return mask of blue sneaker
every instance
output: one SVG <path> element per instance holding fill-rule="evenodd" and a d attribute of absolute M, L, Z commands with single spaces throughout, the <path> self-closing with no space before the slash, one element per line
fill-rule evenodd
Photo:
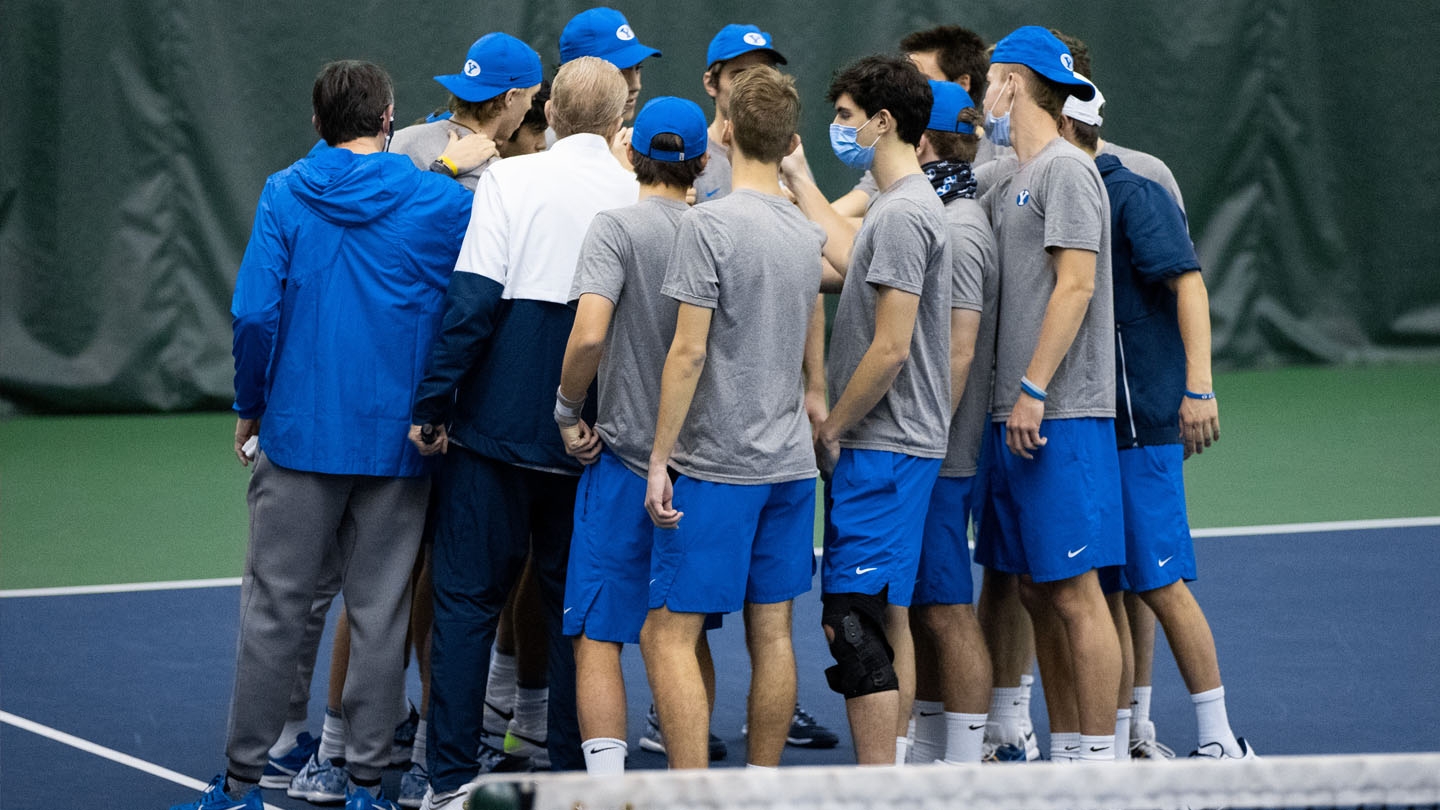
<path fill-rule="evenodd" d="M 414 705 L 410 704 L 409 713 L 406 719 L 396 727 L 392 741 L 391 766 L 405 765 L 409 763 L 415 738 L 417 733 L 420 716 Z"/>
<path fill-rule="evenodd" d="M 320 762 L 317 752 L 293 778 L 286 792 L 290 798 L 302 799 L 317 804 L 335 804 L 345 801 L 348 776 L 342 764 L 333 759 Z"/>
<path fill-rule="evenodd" d="M 239 799 L 232 798 L 225 791 L 226 776 L 222 773 L 214 778 L 198 799 L 189 803 L 173 805 L 169 810 L 264 810 L 260 789 L 252 789 Z"/>
<path fill-rule="evenodd" d="M 369 789 L 348 782 L 346 789 L 344 810 L 400 810 L 399 806 L 392 801 L 371 793 Z"/>
<path fill-rule="evenodd" d="M 299 772 L 318 749 L 320 741 L 304 731 L 296 739 L 295 744 L 288 752 L 278 758 L 269 758 L 259 782 L 260 788 L 275 789 L 283 789 L 288 788 L 293 777 Z"/>
<path fill-rule="evenodd" d="M 427 771 L 421 763 L 412 763 L 408 771 L 401 776 L 399 796 L 396 803 L 405 808 L 420 808 L 429 785 Z"/>

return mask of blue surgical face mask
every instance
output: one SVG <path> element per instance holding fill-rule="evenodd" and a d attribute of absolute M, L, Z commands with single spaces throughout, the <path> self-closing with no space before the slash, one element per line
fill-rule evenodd
<path fill-rule="evenodd" d="M 1012 145 L 1010 128 L 1014 99 L 1012 94 L 1011 102 L 1007 111 L 1003 116 L 997 117 L 987 110 L 985 116 L 984 132 L 987 140 L 1000 147 L 1008 147 Z M 1011 79 L 1007 77 L 1006 86 L 1010 83 Z M 1006 89 L 1002 87 L 1001 94 Z M 997 104 L 1000 97 L 997 96 Z"/>
<path fill-rule="evenodd" d="M 861 171 L 868 170 L 873 163 L 875 147 L 875 142 L 868 147 L 859 145 L 858 140 L 859 131 L 864 129 L 875 118 L 873 116 L 858 128 L 832 123 L 830 127 L 830 138 L 832 149 L 839 160 L 848 167 Z"/>

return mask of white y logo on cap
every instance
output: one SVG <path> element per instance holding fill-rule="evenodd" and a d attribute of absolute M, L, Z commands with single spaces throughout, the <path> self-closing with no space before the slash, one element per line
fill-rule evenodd
<path fill-rule="evenodd" d="M 635 34 L 628 24 L 619 27 L 616 32 L 616 37 L 623 41 L 633 40 L 635 38 Z"/>
<path fill-rule="evenodd" d="M 482 71 L 481 66 L 474 59 L 468 59 L 463 68 L 464 75 L 471 77 L 479 75 Z"/>
<path fill-rule="evenodd" d="M 743 41 L 748 44 L 754 46 L 765 46 L 768 44 L 766 39 L 762 34 L 754 32 L 748 32 L 743 37 Z"/>
<path fill-rule="evenodd" d="M 1064 69 L 1068 71 L 1074 71 L 1074 63 L 1071 54 L 1067 53 L 1063 53 L 1060 58 L 1061 63 Z"/>

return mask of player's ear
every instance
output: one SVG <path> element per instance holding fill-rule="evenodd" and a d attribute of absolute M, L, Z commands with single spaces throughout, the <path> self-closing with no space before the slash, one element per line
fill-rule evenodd
<path fill-rule="evenodd" d="M 727 118 L 722 129 L 720 140 L 721 144 L 728 148 L 733 146 L 733 122 Z"/>
<path fill-rule="evenodd" d="M 801 136 L 797 133 L 792 133 L 789 145 L 785 154 L 787 157 L 795 152 L 801 146 Z"/>
<path fill-rule="evenodd" d="M 718 96 L 718 71 L 714 71 L 707 69 L 702 75 L 702 84 L 708 96 L 713 99 Z"/>
<path fill-rule="evenodd" d="M 545 116 L 547 121 L 547 125 L 553 127 L 554 116 L 553 115 L 553 107 L 554 103 L 553 99 L 545 101 L 544 110 Z"/>
<path fill-rule="evenodd" d="M 700 166 L 702 173 L 708 165 L 709 159 L 709 155 L 708 151 L 700 156 Z"/>
<path fill-rule="evenodd" d="M 317 135 L 322 135 L 319 125 L 317 116 L 312 115 L 312 127 Z"/>
<path fill-rule="evenodd" d="M 521 90 L 515 88 L 511 88 L 504 93 L 504 107 L 508 108 L 513 104 L 521 92 Z"/>
<path fill-rule="evenodd" d="M 956 79 L 955 83 L 962 87 L 968 94 L 971 91 L 972 81 L 970 74 L 961 74 L 961 76 Z"/>

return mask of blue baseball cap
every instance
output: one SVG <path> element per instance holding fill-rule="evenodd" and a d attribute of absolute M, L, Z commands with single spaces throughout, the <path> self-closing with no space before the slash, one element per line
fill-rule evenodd
<path fill-rule="evenodd" d="M 974 125 L 959 121 L 959 114 L 963 109 L 976 107 L 975 103 L 963 87 L 953 82 L 929 80 L 933 98 L 931 114 L 927 129 L 957 133 L 974 133 Z"/>
<path fill-rule="evenodd" d="M 460 99 L 474 103 L 486 101 L 511 89 L 526 88 L 540 84 L 542 80 L 542 66 L 538 53 L 517 38 L 501 32 L 493 32 L 481 37 L 470 48 L 461 72 L 457 74 L 434 76 L 435 80 Z"/>
<path fill-rule="evenodd" d="M 622 13 L 607 7 L 596 7 L 577 14 L 566 24 L 559 38 L 560 59 L 562 64 L 583 56 L 593 56 L 606 60 L 622 70 L 633 67 L 650 56 L 661 56 L 661 51 L 641 44 Z"/>
<path fill-rule="evenodd" d="M 640 154 L 658 161 L 671 162 L 681 162 L 693 159 L 706 153 L 708 145 L 708 124 L 705 114 L 697 104 L 689 100 L 671 96 L 663 96 L 652 99 L 644 106 L 636 117 L 631 135 L 631 147 Z M 656 149 L 653 145 L 653 139 L 660 134 L 673 134 L 681 139 L 682 151 Z"/>
<path fill-rule="evenodd" d="M 1020 27 L 997 43 L 992 54 L 991 63 L 1019 64 L 1027 67 L 1049 80 L 1066 87 L 1072 95 L 1084 101 L 1090 100 L 1094 93 L 1094 86 L 1075 73 L 1073 57 L 1066 46 L 1046 28 L 1031 25 Z"/>
<path fill-rule="evenodd" d="M 707 52 L 707 65 L 730 60 L 749 52 L 761 50 L 771 53 L 779 64 L 787 64 L 787 59 L 773 46 L 773 37 L 767 32 L 763 32 L 756 25 L 742 24 L 728 24 L 710 42 Z"/>

